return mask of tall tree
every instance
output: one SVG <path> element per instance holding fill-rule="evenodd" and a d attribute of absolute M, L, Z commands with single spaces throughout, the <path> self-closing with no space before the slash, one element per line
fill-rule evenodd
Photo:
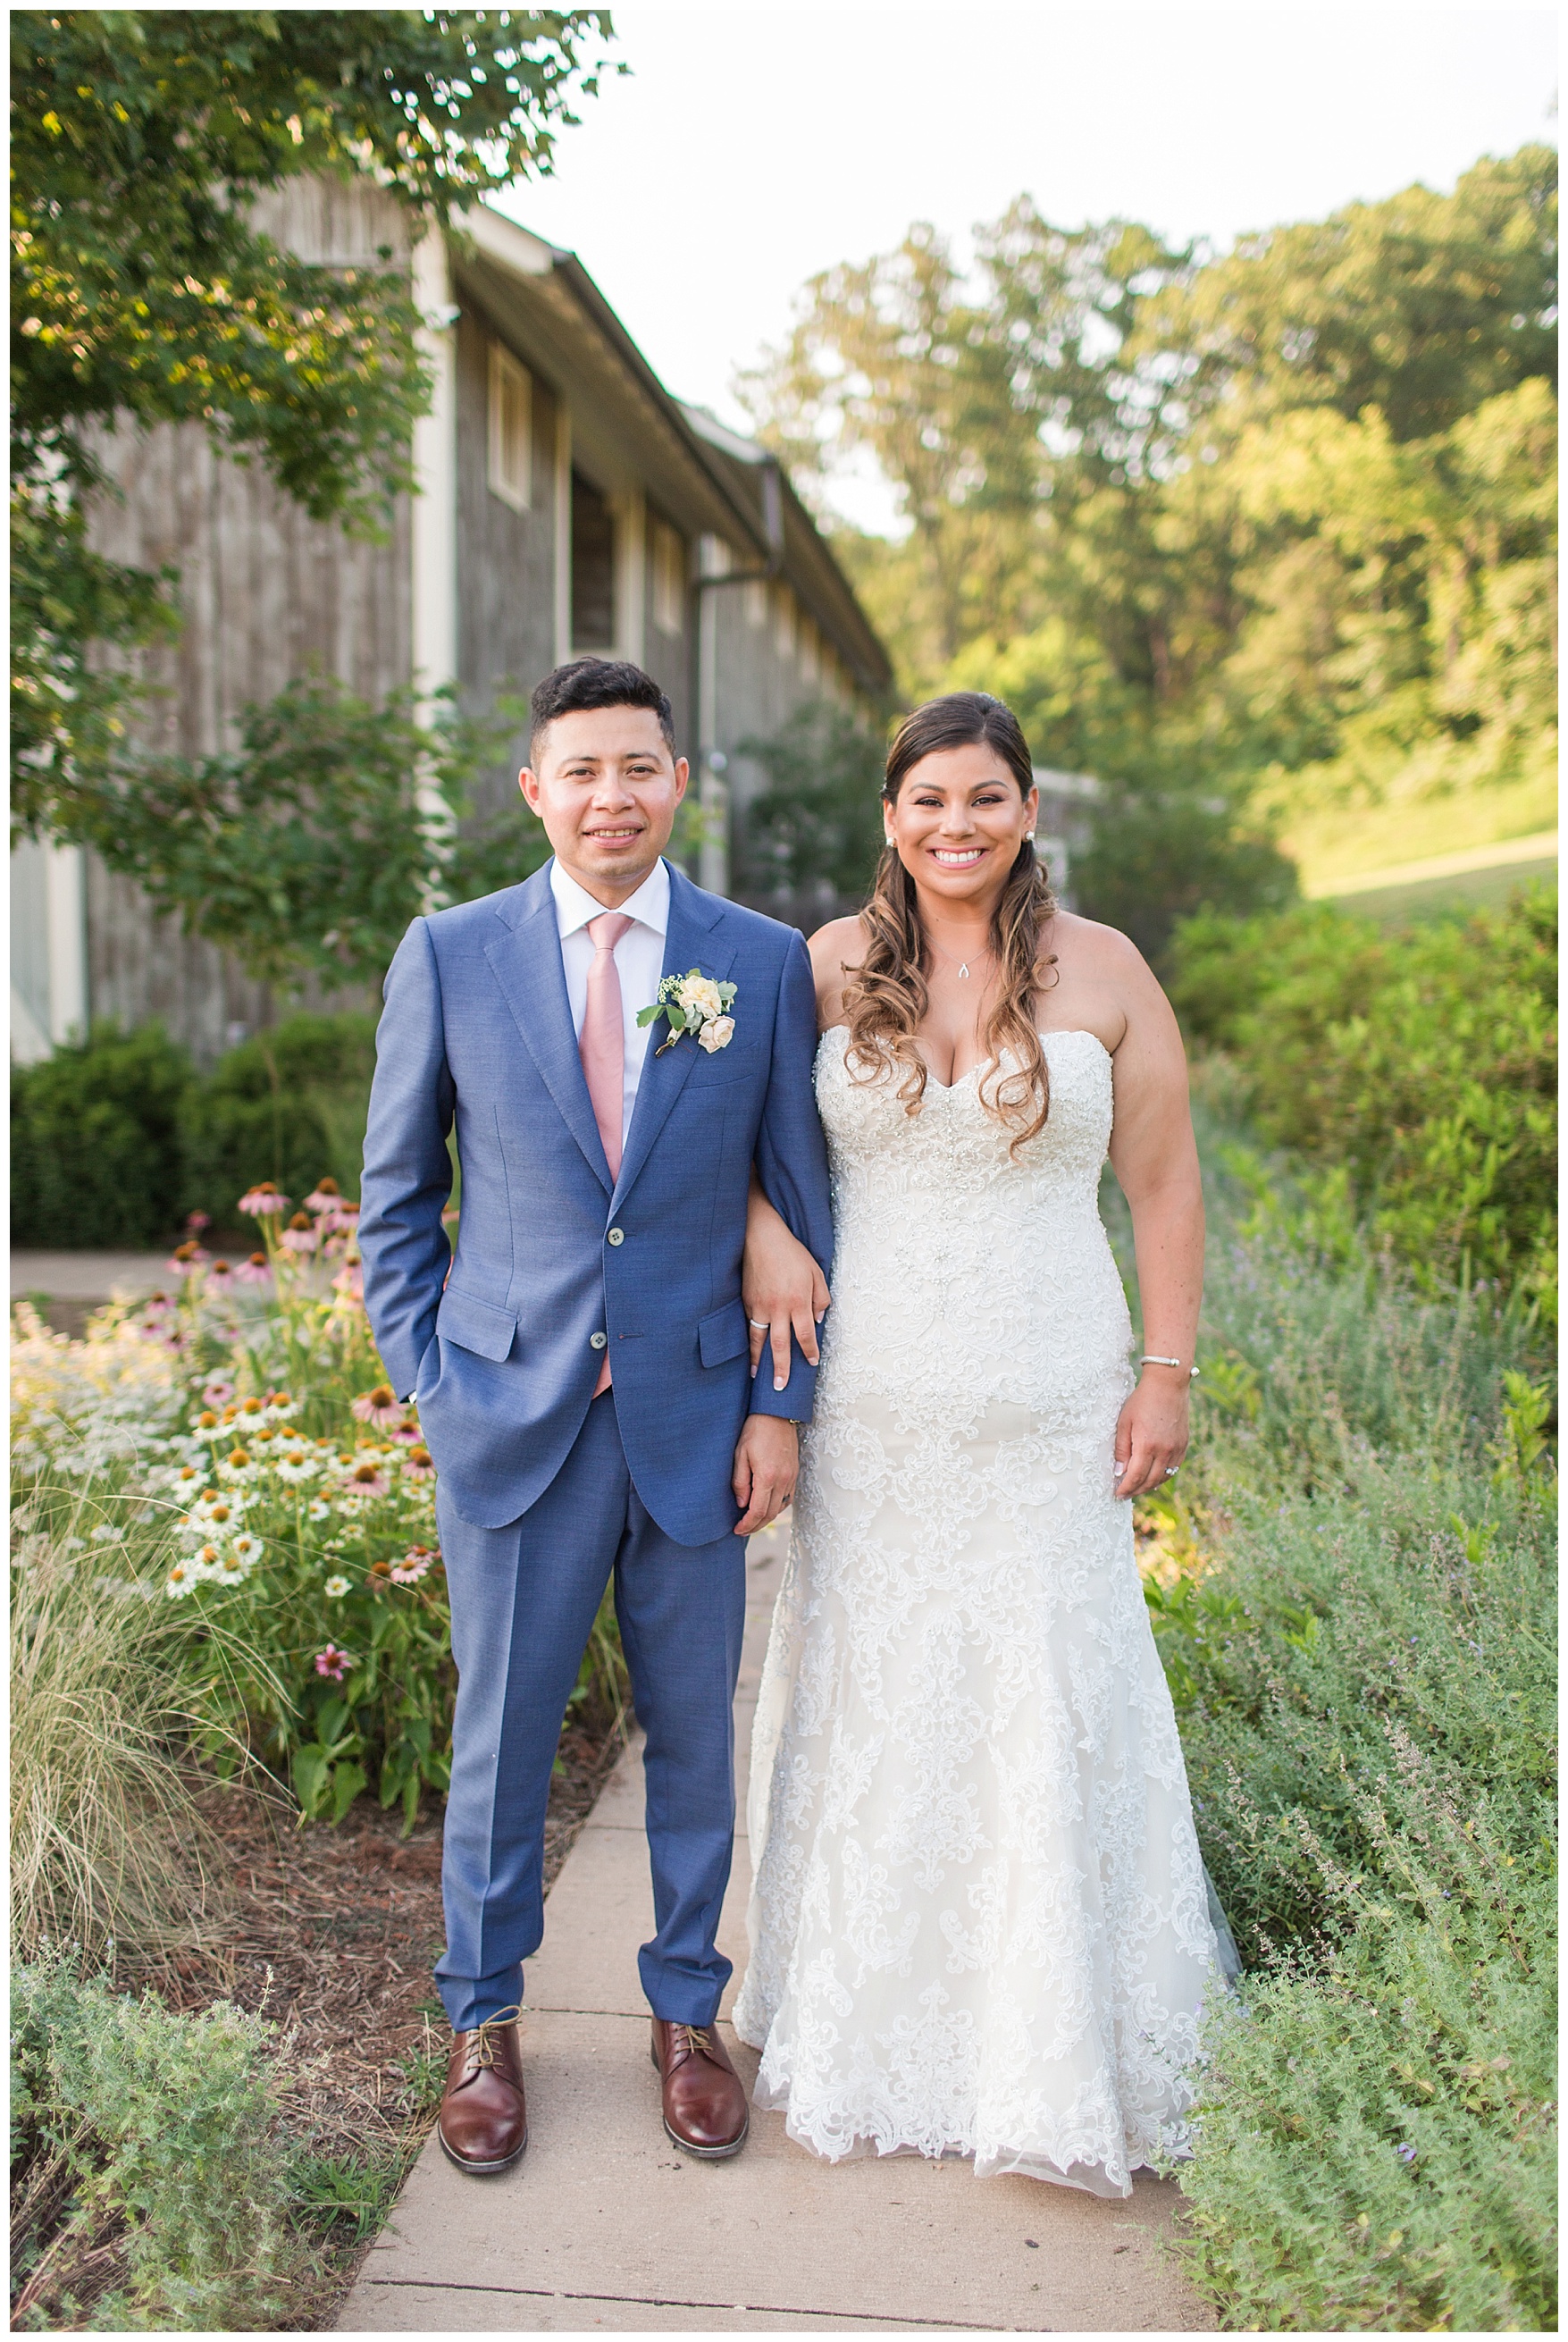
<path fill-rule="evenodd" d="M 390 264 L 351 270 L 303 263 L 255 226 L 255 197 L 305 172 L 370 177 L 422 218 L 446 220 L 487 190 L 548 165 L 574 95 L 595 90 L 594 59 L 612 29 L 605 11 L 282 10 L 15 11 L 12 16 L 13 743 L 15 813 L 24 825 L 105 841 L 106 784 L 123 739 L 126 650 L 177 620 L 170 579 L 105 560 L 88 545 L 85 505 L 106 486 L 97 435 L 119 426 L 199 421 L 225 453 L 256 460 L 311 514 L 365 526 L 407 481 L 410 425 L 427 398 L 406 273 Z"/>

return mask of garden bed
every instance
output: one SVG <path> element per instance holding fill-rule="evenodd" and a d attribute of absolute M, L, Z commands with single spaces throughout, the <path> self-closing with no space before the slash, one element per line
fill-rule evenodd
<path fill-rule="evenodd" d="M 224 2002 L 275 2026 L 268 2049 L 300 2252 L 291 2270 L 281 2330 L 326 2331 L 435 2116 L 449 2038 L 430 1972 L 443 1939 L 440 1809 L 428 1807 L 405 1836 L 400 1819 L 361 1797 L 341 1827 L 300 1826 L 296 1810 L 278 1794 L 210 1783 L 197 1791 L 197 1807 L 221 1857 L 228 1890 L 219 1923 L 200 1948 L 114 1957 L 113 1981 L 119 1992 L 151 1992 L 170 2011 L 197 2017 Z M 29 2203 L 36 2156 L 13 2167 L 13 2314 L 29 2329 L 61 2331 L 94 2325 L 96 2307 L 125 2282 L 125 2227 L 112 2212 L 64 2238 L 76 2199 L 66 2188 Z M 552 1885 L 624 1744 L 619 1731 L 569 1728 L 563 1736 L 546 1817 L 545 1887 Z"/>

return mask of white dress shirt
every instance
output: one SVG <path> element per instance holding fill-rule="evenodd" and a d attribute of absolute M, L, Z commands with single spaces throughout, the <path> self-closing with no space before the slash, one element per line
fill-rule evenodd
<path fill-rule="evenodd" d="M 663 974 L 670 893 L 669 870 L 662 857 L 640 887 L 618 909 L 633 922 L 615 946 L 614 957 L 621 989 L 624 1040 L 622 1136 L 625 1145 L 652 1026 L 637 1026 L 637 1013 L 654 1003 Z M 569 1005 L 574 1031 L 580 1035 L 586 1005 L 588 976 L 594 957 L 594 945 L 587 931 L 588 923 L 608 907 L 592 897 L 554 859 L 551 864 L 550 881 L 554 901 Z"/>

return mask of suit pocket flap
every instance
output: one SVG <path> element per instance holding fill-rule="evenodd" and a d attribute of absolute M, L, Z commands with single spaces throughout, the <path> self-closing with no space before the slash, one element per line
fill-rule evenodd
<path fill-rule="evenodd" d="M 436 1332 L 444 1339 L 488 1359 L 500 1363 L 509 1356 L 516 1328 L 516 1313 L 448 1286 L 440 1303 L 436 1322 Z"/>
<path fill-rule="evenodd" d="M 701 1361 L 705 1367 L 717 1366 L 744 1353 L 747 1349 L 748 1336 L 744 1307 L 738 1298 L 700 1320 L 697 1329 Z"/>

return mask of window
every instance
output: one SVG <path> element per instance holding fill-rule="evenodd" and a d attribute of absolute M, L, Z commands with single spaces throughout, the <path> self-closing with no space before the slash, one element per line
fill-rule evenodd
<path fill-rule="evenodd" d="M 788 586 L 781 585 L 775 588 L 774 616 L 774 643 L 777 653 L 782 658 L 793 658 L 795 650 L 796 630 L 796 609 L 794 596 Z"/>
<path fill-rule="evenodd" d="M 677 636 L 684 632 L 684 612 L 685 580 L 685 562 L 683 540 L 674 529 L 664 524 L 655 525 L 653 539 L 653 614 L 654 626 L 664 634 Z"/>
<path fill-rule="evenodd" d="M 517 511 L 528 510 L 532 500 L 532 376 L 499 343 L 491 342 L 489 358 L 489 485 L 492 492 Z"/>
<path fill-rule="evenodd" d="M 571 478 L 572 645 L 574 653 L 592 652 L 613 655 L 616 644 L 614 580 L 614 522 L 608 500 L 574 466 Z"/>

